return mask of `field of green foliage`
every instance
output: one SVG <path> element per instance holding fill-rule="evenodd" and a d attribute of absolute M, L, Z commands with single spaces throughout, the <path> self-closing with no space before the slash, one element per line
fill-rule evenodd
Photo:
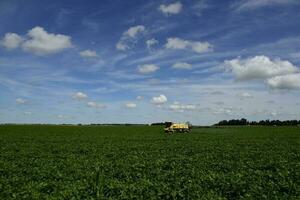
<path fill-rule="evenodd" d="M 0 126 L 0 199 L 146 199 L 300 199 L 300 127 L 246 127 L 202 128 L 195 129 L 189 134 L 164 135 L 161 127 L 137 126 L 27 126 Z"/>

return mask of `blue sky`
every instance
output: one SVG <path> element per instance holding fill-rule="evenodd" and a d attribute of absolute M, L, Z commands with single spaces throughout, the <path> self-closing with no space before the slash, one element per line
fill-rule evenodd
<path fill-rule="evenodd" d="M 273 119 L 300 119 L 300 2 L 296 0 L 234 0 L 230 1 L 208 0 L 155 1 L 119 0 L 58 1 L 48 0 L 1 0 L 0 5 L 0 123 L 148 123 L 162 121 L 189 121 L 195 124 L 208 125 L 226 119 L 246 117 L 250 120 Z"/>

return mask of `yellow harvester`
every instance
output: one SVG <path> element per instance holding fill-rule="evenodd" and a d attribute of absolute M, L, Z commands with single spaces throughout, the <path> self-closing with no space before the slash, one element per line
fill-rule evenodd
<path fill-rule="evenodd" d="M 189 132 L 191 129 L 191 128 L 190 124 L 186 123 L 179 123 L 167 122 L 165 123 L 165 127 L 164 129 L 165 133 L 172 133 L 176 132 L 185 133 Z"/>

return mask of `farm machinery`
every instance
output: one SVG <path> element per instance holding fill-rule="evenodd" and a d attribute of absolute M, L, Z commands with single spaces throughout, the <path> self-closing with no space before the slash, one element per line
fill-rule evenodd
<path fill-rule="evenodd" d="M 182 133 L 186 133 L 190 132 L 191 128 L 192 128 L 191 124 L 187 123 L 177 123 L 169 122 L 165 122 L 165 127 L 164 129 L 165 133 L 173 133 L 177 132 Z"/>

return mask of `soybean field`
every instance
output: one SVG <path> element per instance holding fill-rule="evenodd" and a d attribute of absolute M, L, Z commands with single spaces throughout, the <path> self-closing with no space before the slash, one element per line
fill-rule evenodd
<path fill-rule="evenodd" d="M 146 199 L 300 199 L 300 127 L 251 127 L 194 128 L 191 133 L 166 135 L 161 126 L 68 126 L 46 125 L 1 125 L 0 130 L 0 199 Z"/>

